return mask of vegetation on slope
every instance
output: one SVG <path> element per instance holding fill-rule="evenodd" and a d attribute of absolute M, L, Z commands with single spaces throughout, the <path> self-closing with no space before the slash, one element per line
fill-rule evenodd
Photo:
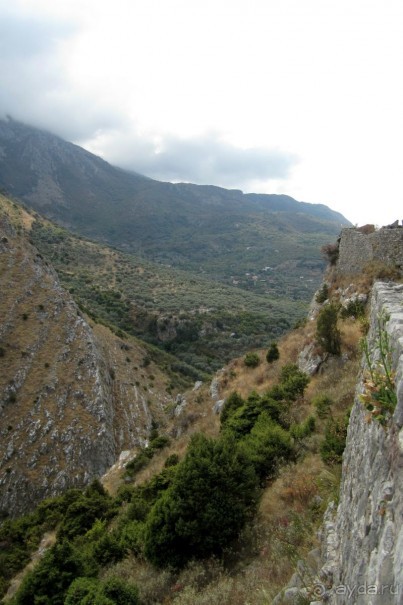
<path fill-rule="evenodd" d="M 304 312 L 304 305 L 300 302 L 251 293 L 232 287 L 213 282 L 205 278 L 153 263 L 137 256 L 125 254 L 113 249 L 74 236 L 65 230 L 50 223 L 38 219 L 33 222 L 30 234 L 31 240 L 45 258 L 49 260 L 58 272 L 62 283 L 80 305 L 91 317 L 163 348 L 178 358 L 177 369 L 195 379 L 204 378 L 204 374 L 217 370 L 223 363 L 251 348 L 265 346 L 268 340 L 277 337 L 292 326 Z"/>
<path fill-rule="evenodd" d="M 192 424 L 177 440 L 165 441 L 163 449 L 156 448 L 152 460 L 130 480 L 128 475 L 111 497 L 97 483 L 83 492 L 74 491 L 45 506 L 45 511 L 53 511 L 45 525 L 38 513 L 25 522 L 38 537 L 44 529 L 55 528 L 58 540 L 33 571 L 27 574 L 12 604 L 31 603 L 34 595 L 44 603 L 103 603 L 109 581 L 118 588 L 106 603 L 119 603 L 119 593 L 142 604 L 173 603 L 180 605 L 219 603 L 264 605 L 285 584 L 297 561 L 315 546 L 314 534 L 328 499 L 335 496 L 338 483 L 340 456 L 346 436 L 331 427 L 339 425 L 353 401 L 358 357 L 356 345 L 361 333 L 359 320 L 339 319 L 342 352 L 347 361 L 333 357 L 327 370 L 309 379 L 295 367 L 296 356 L 306 340 L 315 338 L 315 321 L 296 330 L 277 342 L 279 358 L 269 363 L 265 360 L 266 350 L 258 352 L 260 363 L 255 369 L 244 365 L 242 358 L 232 362 L 220 376 L 220 391 L 227 399 L 220 419 L 211 413 L 208 401 L 195 400 L 184 413 L 190 415 L 201 406 L 205 411 L 200 421 Z M 5 570 L 13 557 L 17 543 L 13 538 L 14 522 L 3 524 L 2 540 L 7 542 Z M 28 552 L 38 544 L 37 540 L 28 545 Z M 196 434 L 201 428 L 206 435 Z"/>

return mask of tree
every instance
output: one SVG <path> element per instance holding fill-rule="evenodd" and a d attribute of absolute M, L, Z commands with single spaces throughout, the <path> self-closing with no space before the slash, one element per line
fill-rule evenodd
<path fill-rule="evenodd" d="M 214 554 L 219 554 L 235 538 L 255 508 L 257 500 L 257 479 L 252 463 L 240 449 L 232 437 L 224 436 L 217 440 L 211 439 L 199 434 L 192 438 L 186 456 L 180 464 L 172 484 L 155 504 L 146 522 L 145 535 L 145 556 L 157 567 L 171 566 L 178 569 L 192 558 L 204 558 Z"/>
<path fill-rule="evenodd" d="M 225 402 L 223 407 L 220 418 L 221 422 L 221 426 L 223 426 L 229 417 L 239 408 L 243 406 L 245 402 L 241 396 L 236 392 L 232 392 L 228 397 Z"/>
<path fill-rule="evenodd" d="M 266 359 L 268 363 L 271 363 L 279 359 L 280 355 L 277 343 L 273 342 L 270 346 L 268 350 L 266 355 Z"/>
<path fill-rule="evenodd" d="M 86 563 L 84 557 L 66 540 L 57 543 L 50 549 L 45 554 L 43 558 L 30 574 L 25 577 L 17 594 L 14 601 L 15 605 L 30 605 L 37 603 L 43 605 L 63 605 L 65 593 L 74 579 L 85 572 Z"/>
<path fill-rule="evenodd" d="M 341 336 L 337 326 L 338 314 L 338 307 L 333 303 L 322 308 L 318 316 L 317 321 L 316 336 L 319 343 L 326 352 L 336 355 L 340 355 L 341 349 Z"/>
<path fill-rule="evenodd" d="M 293 456 L 293 450 L 290 437 L 290 434 L 272 420 L 268 414 L 264 412 L 259 417 L 252 429 L 250 434 L 244 439 L 243 444 L 248 457 L 252 460 L 256 471 L 261 480 L 275 477 L 280 464 Z"/>

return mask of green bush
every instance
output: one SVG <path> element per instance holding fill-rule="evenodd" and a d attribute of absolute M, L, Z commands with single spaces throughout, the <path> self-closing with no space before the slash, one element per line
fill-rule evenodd
<path fill-rule="evenodd" d="M 111 600 L 112 603 L 116 605 L 139 605 L 138 591 L 136 587 L 128 584 L 119 578 L 113 577 L 104 581 L 101 585 L 101 594 Z"/>
<path fill-rule="evenodd" d="M 86 602 L 89 603 L 94 603 L 96 595 L 99 589 L 99 581 L 93 578 L 83 577 L 77 577 L 71 584 L 67 592 L 64 605 L 81 605 Z"/>
<path fill-rule="evenodd" d="M 280 355 L 277 343 L 273 342 L 270 346 L 268 350 L 266 355 L 266 359 L 268 363 L 271 363 L 279 359 Z"/>
<path fill-rule="evenodd" d="M 220 419 L 222 427 L 230 416 L 239 408 L 243 406 L 245 402 L 241 396 L 236 392 L 232 392 L 227 398 L 222 409 Z"/>
<path fill-rule="evenodd" d="M 266 479 L 270 479 L 276 476 L 280 464 L 292 458 L 293 454 L 293 450 L 289 434 L 281 427 L 277 424 L 275 424 L 268 414 L 262 413 L 253 427 L 249 435 L 243 440 L 242 445 L 247 456 L 253 463 L 255 470 L 261 481 Z"/>
<path fill-rule="evenodd" d="M 312 399 L 312 404 L 315 406 L 318 417 L 322 419 L 326 418 L 330 413 L 330 409 L 333 402 L 327 395 L 318 395 Z"/>
<path fill-rule="evenodd" d="M 109 518 L 114 514 L 112 498 L 107 494 L 102 486 L 98 481 L 94 481 L 79 498 L 76 499 L 68 506 L 58 532 L 58 537 L 71 540 L 89 530 L 97 519 L 105 519 Z"/>
<path fill-rule="evenodd" d="M 66 596 L 65 605 L 139 605 L 138 591 L 136 587 L 129 585 L 119 578 L 113 577 L 103 581 L 85 577 L 79 577 L 70 586 Z"/>
<path fill-rule="evenodd" d="M 234 439 L 226 437 L 214 440 L 199 434 L 192 438 L 185 457 L 179 465 L 172 484 L 156 502 L 146 522 L 144 555 L 157 567 L 181 567 L 188 561 L 194 558 L 203 558 L 220 553 L 237 535 L 256 506 L 257 498 L 257 481 L 253 466 L 237 445 Z"/>
<path fill-rule="evenodd" d="M 334 355 L 340 355 L 341 349 L 341 336 L 337 326 L 338 314 L 338 306 L 333 303 L 323 307 L 318 315 L 317 322 L 316 337 L 319 343 L 323 348 L 327 352 Z"/>
<path fill-rule="evenodd" d="M 310 379 L 308 375 L 300 370 L 296 364 L 287 364 L 282 367 L 280 375 L 280 387 L 286 400 L 294 401 L 299 397 L 303 395 L 306 387 L 309 383 Z"/>
<path fill-rule="evenodd" d="M 63 605 L 66 592 L 73 580 L 81 575 L 86 574 L 86 563 L 84 558 L 68 541 L 64 540 L 55 544 L 52 548 L 47 551 L 42 559 L 37 565 L 32 572 L 25 576 L 23 581 L 13 601 L 13 605 L 30 605 L 34 604 L 47 605 Z"/>
<path fill-rule="evenodd" d="M 315 416 L 309 416 L 305 421 L 299 424 L 295 424 L 291 426 L 290 431 L 291 436 L 296 440 L 300 441 L 304 439 L 310 435 L 315 431 L 316 425 Z"/>
<path fill-rule="evenodd" d="M 347 433 L 348 417 L 346 417 L 338 420 L 330 419 L 326 426 L 324 439 L 320 447 L 321 456 L 324 462 L 328 464 L 340 464 L 342 461 L 342 457 L 345 447 Z"/>
<path fill-rule="evenodd" d="M 133 476 L 137 474 L 141 470 L 146 467 L 149 462 L 154 455 L 155 451 L 151 446 L 147 448 L 142 448 L 139 452 L 134 459 L 127 463 L 125 468 L 128 475 Z"/>
<path fill-rule="evenodd" d="M 140 555 L 142 553 L 144 545 L 144 534 L 145 526 L 144 522 L 133 520 L 123 526 L 120 536 L 120 544 L 122 548 L 126 551 L 130 551 L 136 555 Z"/>
<path fill-rule="evenodd" d="M 316 295 L 315 300 L 318 304 L 324 303 L 328 298 L 329 294 L 329 290 L 328 285 L 324 283 L 321 288 Z"/>
<path fill-rule="evenodd" d="M 348 302 L 347 306 L 341 308 L 340 314 L 342 318 L 354 317 L 355 318 L 361 318 L 365 317 L 365 304 L 359 300 L 355 299 Z"/>
<path fill-rule="evenodd" d="M 249 352 L 245 355 L 244 360 L 244 364 L 248 367 L 255 368 L 259 365 L 260 361 L 259 355 L 257 353 L 253 352 Z"/>

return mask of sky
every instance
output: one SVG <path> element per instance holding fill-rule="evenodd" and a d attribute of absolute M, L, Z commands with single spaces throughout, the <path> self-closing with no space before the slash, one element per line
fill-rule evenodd
<path fill-rule="evenodd" d="M 355 224 L 374 223 L 381 226 L 403 218 L 403 71 L 403 0 L 113 0 L 0 0 L 0 118 L 10 114 L 14 119 L 46 129 L 103 157 L 112 164 L 165 181 L 209 184 L 261 193 L 285 193 L 301 201 L 326 204 Z"/>

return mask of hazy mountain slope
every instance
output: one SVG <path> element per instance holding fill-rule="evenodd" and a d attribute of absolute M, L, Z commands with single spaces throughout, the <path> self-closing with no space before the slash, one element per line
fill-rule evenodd
<path fill-rule="evenodd" d="M 206 273 L 223 280 L 236 280 L 239 287 L 252 287 L 244 273 L 257 273 L 268 266 L 289 275 L 295 282 L 301 274 L 301 267 L 309 272 L 312 279 L 319 281 L 323 267 L 319 253 L 320 246 L 333 239 L 347 222 L 342 216 L 323 205 L 300 203 L 287 196 L 247 194 L 217 187 L 164 183 L 115 168 L 92 154 L 55 136 L 11 120 L 0 122 L 0 188 L 48 217 L 80 233 L 129 251 L 138 251 L 158 261 Z M 253 287 L 261 291 L 267 289 L 267 283 L 258 281 Z"/>
<path fill-rule="evenodd" d="M 90 326 L 68 293 L 60 286 L 56 273 L 27 240 L 24 229 L 30 227 L 31 217 L 1 197 L 0 202 L 0 415 L 0 510 L 15 514 L 25 510 L 44 497 L 57 493 L 72 485 L 83 486 L 93 477 L 102 474 L 116 459 L 121 451 L 142 443 L 148 436 L 153 418 L 157 420 L 164 416 L 165 405 L 173 401 L 165 390 L 169 380 L 151 361 L 146 369 L 139 367 L 149 352 L 133 339 L 122 340 L 102 326 Z"/>

